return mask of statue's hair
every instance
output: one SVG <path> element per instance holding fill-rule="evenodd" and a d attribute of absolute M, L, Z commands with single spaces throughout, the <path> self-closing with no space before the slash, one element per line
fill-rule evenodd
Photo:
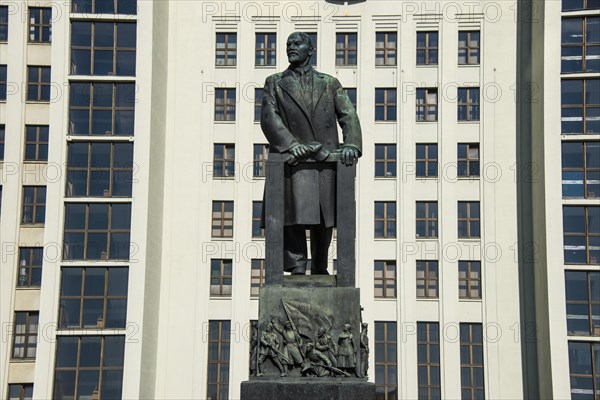
<path fill-rule="evenodd" d="M 314 50 L 314 45 L 309 35 L 304 32 L 298 31 L 297 32 L 293 32 L 290 36 L 294 35 L 298 35 L 302 38 L 303 42 L 307 43 L 308 44 L 310 48 Z"/>

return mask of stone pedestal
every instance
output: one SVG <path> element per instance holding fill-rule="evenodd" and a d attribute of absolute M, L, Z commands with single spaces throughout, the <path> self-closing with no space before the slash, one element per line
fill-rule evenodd
<path fill-rule="evenodd" d="M 241 387 L 241 398 L 245 400 L 265 400 L 269 399 L 286 400 L 369 400 L 375 399 L 375 384 L 359 380 L 330 378 L 325 380 L 317 379 L 319 380 L 304 378 L 295 381 L 273 380 L 255 380 L 242 382 Z"/>

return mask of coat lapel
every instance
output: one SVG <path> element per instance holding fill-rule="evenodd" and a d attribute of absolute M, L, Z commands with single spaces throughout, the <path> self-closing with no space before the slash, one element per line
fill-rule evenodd
<path fill-rule="evenodd" d="M 296 103 L 301 109 L 305 115 L 308 121 L 312 122 L 311 113 L 307 108 L 305 103 L 302 97 L 301 89 L 294 78 L 293 79 L 292 73 L 286 70 L 283 75 L 282 79 L 279 81 L 279 85 Z"/>

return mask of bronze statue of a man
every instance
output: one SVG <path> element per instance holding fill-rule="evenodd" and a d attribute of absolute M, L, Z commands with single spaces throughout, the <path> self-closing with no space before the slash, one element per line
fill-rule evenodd
<path fill-rule="evenodd" d="M 262 102 L 261 127 L 270 145 L 270 152 L 288 154 L 285 176 L 284 202 L 285 206 L 284 237 L 284 270 L 296 275 L 305 275 L 307 261 L 306 228 L 310 228 L 312 264 L 312 275 L 327 274 L 327 255 L 336 221 L 335 209 L 336 199 L 336 165 L 331 163 L 301 163 L 310 158 L 321 162 L 332 152 L 340 152 L 342 161 L 346 165 L 353 165 L 362 154 L 362 135 L 358 116 L 349 98 L 337 78 L 315 71 L 309 62 L 314 50 L 310 37 L 301 31 L 290 34 L 287 43 L 287 54 L 290 65 L 285 71 L 270 76 L 266 79 Z M 343 141 L 340 145 L 337 127 L 338 122 L 342 130 Z"/>

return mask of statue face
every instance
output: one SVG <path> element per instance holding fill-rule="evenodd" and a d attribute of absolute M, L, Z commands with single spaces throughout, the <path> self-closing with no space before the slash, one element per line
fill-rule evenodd
<path fill-rule="evenodd" d="M 302 64 L 311 56 L 313 52 L 309 44 L 303 40 L 303 38 L 298 34 L 294 33 L 289 36 L 287 43 L 287 49 L 288 61 L 292 64 Z"/>

